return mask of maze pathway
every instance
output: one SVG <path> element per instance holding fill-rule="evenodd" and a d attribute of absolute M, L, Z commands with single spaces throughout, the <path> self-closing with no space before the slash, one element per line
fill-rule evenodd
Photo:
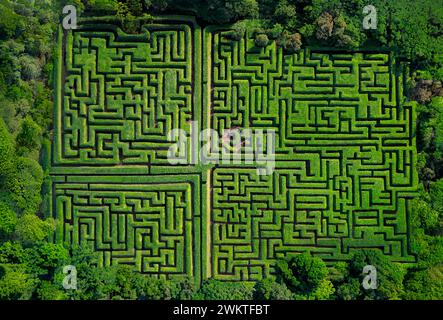
<path fill-rule="evenodd" d="M 306 48 L 295 54 L 287 54 L 273 42 L 265 48 L 257 48 L 249 34 L 239 41 L 230 40 L 228 29 L 212 26 L 202 29 L 190 18 L 168 17 L 144 26 L 139 35 L 127 35 L 114 25 L 93 23 L 71 32 L 60 32 L 54 140 L 52 158 L 52 214 L 60 222 L 54 239 L 65 244 L 91 243 L 99 254 L 102 266 L 118 263 L 133 265 L 139 272 L 168 278 L 185 275 L 194 277 L 197 282 L 209 277 L 224 280 L 256 280 L 273 273 L 273 265 L 276 259 L 308 251 L 330 263 L 346 260 L 359 248 L 377 248 L 395 261 L 404 262 L 414 261 L 408 237 L 408 216 L 417 185 L 415 138 L 415 110 L 402 96 L 408 67 L 389 52 L 346 52 Z M 173 143 L 166 138 L 170 129 L 181 129 L 192 135 L 191 122 L 198 122 L 201 129 L 212 129 L 219 133 L 236 128 L 276 131 L 275 170 L 271 175 L 258 175 L 255 164 L 192 164 L 192 152 L 187 155 L 189 164 L 169 165 L 166 153 Z"/>

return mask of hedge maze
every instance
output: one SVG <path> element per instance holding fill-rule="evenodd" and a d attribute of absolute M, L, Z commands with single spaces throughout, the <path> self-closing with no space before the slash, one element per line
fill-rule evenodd
<path fill-rule="evenodd" d="M 410 249 L 408 215 L 416 188 L 415 111 L 402 97 L 408 68 L 389 52 L 343 52 L 306 48 L 295 54 L 287 54 L 273 41 L 265 48 L 257 48 L 250 34 L 239 41 L 230 40 L 228 28 L 208 27 L 202 30 L 192 19 L 169 17 L 144 26 L 138 35 L 128 35 L 112 24 L 84 24 L 80 29 L 60 34 L 56 117 L 52 161 L 52 210 L 59 223 L 55 237 L 57 241 L 68 244 L 91 243 L 99 254 L 102 266 L 119 263 L 133 265 L 139 272 L 168 278 L 180 275 L 193 276 L 197 282 L 209 277 L 224 280 L 256 280 L 273 273 L 275 259 L 308 251 L 330 263 L 348 259 L 358 248 L 377 248 L 395 261 L 404 262 L 415 261 Z M 191 130 L 191 121 L 199 122 L 202 129 L 212 128 L 222 135 L 223 130 L 237 128 L 274 130 L 276 134 L 276 168 L 271 175 L 258 175 L 254 164 L 169 165 L 166 152 L 173 143 L 166 138 L 171 129 Z"/>
<path fill-rule="evenodd" d="M 55 145 L 61 148 L 56 150 L 57 162 L 80 165 L 97 164 L 117 165 L 122 164 L 167 164 L 166 153 L 170 144 L 167 140 L 167 134 L 171 127 L 189 130 L 188 122 L 193 118 L 193 76 L 194 64 L 192 50 L 192 32 L 189 26 L 184 25 L 164 26 L 145 26 L 143 35 L 127 36 L 117 29 L 105 31 L 87 30 L 67 34 L 66 38 L 65 57 L 66 62 L 63 100 L 60 119 L 62 130 L 59 137 L 62 141 Z"/>

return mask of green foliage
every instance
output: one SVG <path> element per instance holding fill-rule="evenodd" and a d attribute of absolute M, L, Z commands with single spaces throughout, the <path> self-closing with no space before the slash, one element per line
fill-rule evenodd
<path fill-rule="evenodd" d="M 407 300 L 443 300 L 443 266 L 441 265 L 421 270 L 412 270 L 408 272 L 405 283 L 405 292 L 403 298 Z"/>
<path fill-rule="evenodd" d="M 257 47 L 265 47 L 269 44 L 269 40 L 266 34 L 259 34 L 256 36 L 255 43 Z"/>
<path fill-rule="evenodd" d="M 293 296 L 292 292 L 288 289 L 286 285 L 283 283 L 276 282 L 274 279 L 266 278 L 266 279 L 259 281 L 255 284 L 254 291 L 254 300 L 292 300 Z"/>
<path fill-rule="evenodd" d="M 26 253 L 21 244 L 14 242 L 9 241 L 2 243 L 0 246 L 0 264 L 23 264 L 27 259 Z"/>
<path fill-rule="evenodd" d="M 268 30 L 268 36 L 272 39 L 276 39 L 280 37 L 283 33 L 284 32 L 284 28 L 282 24 L 277 23 L 273 25 L 271 29 Z"/>
<path fill-rule="evenodd" d="M 12 3 L 8 0 L 0 0 L 0 38 L 9 38 L 14 36 L 20 28 L 23 28 L 23 21 L 19 15 L 14 12 Z"/>
<path fill-rule="evenodd" d="M 324 262 L 320 258 L 314 257 L 307 253 L 299 254 L 288 260 L 279 260 L 276 265 L 278 277 L 292 292 L 299 296 L 313 297 L 322 296 L 322 298 L 326 298 L 323 293 L 328 291 L 329 284 L 324 282 L 327 281 L 328 270 Z"/>
<path fill-rule="evenodd" d="M 37 299 L 40 300 L 48 300 L 52 301 L 59 300 L 67 300 L 67 295 L 65 291 L 60 284 L 56 284 L 50 281 L 44 280 L 39 283 L 35 294 Z"/>
<path fill-rule="evenodd" d="M 331 299 L 331 298 L 335 292 L 335 288 L 330 280 L 325 279 L 323 280 L 322 280 L 318 286 L 312 293 L 307 296 L 298 294 L 295 295 L 295 298 L 301 300 L 307 299 L 312 300 L 326 300 Z"/>
<path fill-rule="evenodd" d="M 167 9 L 170 4 L 171 1 L 167 0 L 144 0 L 145 4 L 148 9 L 153 9 L 157 11 L 161 12 Z"/>
<path fill-rule="evenodd" d="M 50 9 L 57 6 L 54 1 L 18 1 L 0 0 L 0 117 L 0 144 L 0 233 L 4 241 L 13 235 L 28 248 L 7 241 L 0 245 L 0 261 L 3 265 L 0 280 L 0 299 L 29 299 L 33 294 L 40 299 L 65 299 L 69 296 L 60 288 L 61 278 L 60 266 L 68 259 L 66 250 L 60 245 L 37 243 L 44 240 L 53 228 L 52 221 L 42 221 L 35 214 L 40 206 L 43 174 L 39 165 L 29 158 L 37 158 L 29 152 L 40 150 L 42 132 L 48 139 L 51 122 L 52 97 L 45 78 L 52 68 L 42 66 L 50 60 L 53 31 L 57 25 L 57 17 Z M 402 288 L 403 271 L 399 267 L 371 251 L 356 254 L 348 269 L 338 264 L 328 280 L 322 263 L 311 257 L 298 257 L 279 265 L 281 273 L 279 283 L 268 278 L 256 284 L 255 290 L 246 283 L 229 283 L 209 279 L 196 295 L 192 279 L 166 280 L 141 276 L 127 266 L 98 267 L 96 257 L 87 252 L 75 252 L 72 259 L 82 275 L 79 292 L 69 293 L 71 299 L 188 299 L 194 296 L 200 299 L 251 299 L 252 293 L 260 299 L 329 299 L 334 293 L 333 283 L 339 284 L 336 295 L 342 299 L 395 299 L 401 297 L 408 299 L 442 299 L 441 269 L 438 265 L 442 260 L 441 218 L 442 214 L 442 179 L 443 129 L 442 98 L 430 98 L 419 124 L 419 136 L 422 152 L 419 158 L 420 177 L 428 182 L 422 195 L 415 201 L 411 221 L 413 237 L 412 244 L 418 255 L 420 269 L 411 269 L 406 278 L 404 294 Z M 326 11 L 333 19 L 326 17 L 320 24 L 322 45 L 355 48 L 365 43 L 398 47 L 401 53 L 414 60 L 413 67 L 423 69 L 416 74 L 423 78 L 441 79 L 443 74 L 441 31 L 442 27 L 442 6 L 431 0 L 422 1 L 402 0 L 395 2 L 384 0 L 367 1 L 363 0 L 262 1 L 248 0 L 225 0 L 195 1 L 149 0 L 144 2 L 147 9 L 160 12 L 168 8 L 172 12 L 181 8 L 192 11 L 204 21 L 226 23 L 261 16 L 258 46 L 268 46 L 269 38 L 276 39 L 288 51 L 295 52 L 302 46 L 300 32 L 307 42 L 317 44 L 316 36 L 321 14 Z M 75 0 L 70 2 L 92 14 L 118 14 L 126 31 L 130 33 L 138 32 L 143 11 L 142 1 L 132 0 Z M 361 266 L 368 263 L 381 265 L 380 292 L 361 292 Z M 362 18 L 361 7 L 369 2 L 379 9 L 378 30 L 364 31 L 360 28 Z M 234 25 L 233 38 L 239 40 L 250 30 L 246 22 Z M 37 279 L 42 276 L 58 272 L 53 281 Z M 410 12 L 424 12 L 419 15 Z"/>
<path fill-rule="evenodd" d="M 52 122 L 52 114 L 53 108 L 52 95 L 52 91 L 45 86 L 42 82 L 35 82 L 35 88 L 34 103 L 32 108 L 30 111 L 30 115 L 33 120 L 40 127 L 42 131 L 50 126 Z"/>
<path fill-rule="evenodd" d="M 431 102 L 429 105 L 429 109 L 433 110 L 433 116 L 431 122 L 431 124 L 434 129 L 434 134 L 433 138 L 435 139 L 435 151 L 438 153 L 434 156 L 441 158 L 443 157 L 443 96 L 439 96 L 432 98 Z"/>
<path fill-rule="evenodd" d="M 117 300 L 133 300 L 137 299 L 142 300 L 153 300 L 190 299 L 195 291 L 193 280 L 188 278 L 170 279 L 158 278 L 146 276 L 136 272 L 132 267 L 123 265 L 116 265 L 108 267 L 99 267 L 97 263 L 97 255 L 91 247 L 85 246 L 72 247 L 72 254 L 69 264 L 75 265 L 77 269 L 78 281 L 77 280 L 78 290 L 67 292 L 69 298 L 77 300 L 94 300 L 98 299 Z M 65 275 L 60 270 L 55 279 L 55 283 L 61 283 Z"/>
<path fill-rule="evenodd" d="M 30 56 L 25 54 L 19 57 L 19 60 L 21 72 L 21 76 L 23 80 L 28 81 L 40 79 L 42 71 L 42 68 L 37 58 L 33 57 Z"/>
<path fill-rule="evenodd" d="M 361 296 L 361 287 L 362 285 L 359 278 L 350 278 L 350 279 L 337 287 L 337 290 L 336 295 L 338 299 L 345 300 L 359 300 Z"/>
<path fill-rule="evenodd" d="M 25 246 L 30 246 L 34 244 L 47 238 L 54 229 L 54 222 L 50 220 L 43 221 L 37 216 L 33 214 L 26 214 L 21 217 L 18 220 L 15 231 L 16 238 Z"/>
<path fill-rule="evenodd" d="M 16 159 L 15 175 L 9 180 L 9 187 L 12 199 L 14 200 L 21 213 L 29 214 L 33 214 L 37 212 L 42 200 L 40 192 L 43 181 L 43 171 L 40 165 L 33 159 L 22 157 Z"/>
<path fill-rule="evenodd" d="M 30 299 L 35 288 L 36 283 L 36 279 L 31 275 L 27 273 L 24 267 L 20 265 L 12 265 L 4 264 L 0 266 L 0 300 L 26 300 Z"/>
<path fill-rule="evenodd" d="M 132 267 L 123 265 L 118 265 L 109 267 L 101 269 L 96 268 L 95 273 L 97 280 L 96 286 L 94 289 L 96 292 L 96 299 L 117 300 L 123 300 L 125 299 L 134 300 L 138 298 L 143 287 L 144 281 L 143 277 L 141 274 L 133 272 Z"/>
<path fill-rule="evenodd" d="M 403 280 L 405 273 L 402 267 L 392 262 L 378 250 L 360 250 L 355 252 L 353 257 L 349 264 L 349 276 L 344 283 L 337 285 L 337 295 L 339 299 L 349 300 L 354 299 L 367 299 L 376 300 L 399 299 L 403 293 Z M 363 280 L 366 274 L 363 274 L 363 270 L 366 265 L 371 265 L 375 267 L 377 271 L 377 290 L 365 290 L 362 285 Z"/>
<path fill-rule="evenodd" d="M 172 299 L 179 300 L 191 300 L 194 296 L 196 293 L 197 288 L 196 288 L 194 279 L 193 279 L 189 277 L 177 277 L 179 278 L 175 278 L 168 281 L 168 284 L 170 288 Z"/>
<path fill-rule="evenodd" d="M 240 40 L 244 37 L 247 31 L 247 27 L 245 21 L 242 21 L 235 23 L 232 28 L 233 30 L 231 34 L 233 40 L 239 41 Z"/>
<path fill-rule="evenodd" d="M 17 218 L 15 213 L 9 204 L 6 203 L 2 201 L 0 201 L 0 239 L 8 238 L 14 231 L 15 227 L 17 223 Z"/>
<path fill-rule="evenodd" d="M 422 191 L 421 196 L 414 199 L 413 208 L 413 213 L 411 217 L 411 224 L 415 227 L 424 229 L 428 233 L 432 232 L 439 224 L 440 212 L 436 210 L 430 205 L 430 201 L 431 201 L 430 197 L 426 192 Z"/>
<path fill-rule="evenodd" d="M 278 3 L 275 9 L 274 15 L 275 22 L 279 23 L 286 26 L 285 27 L 289 29 L 287 30 L 292 30 L 295 28 L 296 24 L 296 9 L 295 5 L 291 4 L 286 0 L 280 0 L 282 1 L 278 1 Z"/>
<path fill-rule="evenodd" d="M 432 208 L 442 214 L 443 214 L 443 179 L 441 179 L 436 182 L 432 183 L 430 186 L 430 197 Z"/>
<path fill-rule="evenodd" d="M 43 274 L 48 274 L 52 275 L 59 266 L 66 265 L 69 259 L 69 254 L 67 250 L 62 245 L 50 243 L 43 242 L 35 245 L 32 249 L 27 249 L 27 257 L 28 263 L 31 267 L 34 273 Z"/>
<path fill-rule="evenodd" d="M 144 300 L 168 300 L 172 299 L 173 295 L 169 281 L 162 279 L 155 278 L 151 277 L 146 277 L 143 282 L 139 299 Z"/>
<path fill-rule="evenodd" d="M 22 122 L 20 130 L 16 138 L 17 148 L 19 150 L 18 154 L 25 154 L 30 151 L 40 148 L 41 144 L 42 134 L 42 130 L 34 121 L 30 116 L 27 116 Z"/>
<path fill-rule="evenodd" d="M 283 46 L 289 53 L 293 53 L 301 49 L 302 43 L 301 36 L 299 33 L 293 34 L 289 34 L 283 33 L 283 38 L 280 42 Z"/>
<path fill-rule="evenodd" d="M 356 23 L 341 13 L 332 13 L 324 11 L 317 20 L 316 38 L 328 45 L 340 47 L 355 48 L 361 45 L 364 40 L 364 37 Z"/>
<path fill-rule="evenodd" d="M 206 281 L 205 281 L 199 291 L 195 295 L 194 299 L 199 300 L 253 300 L 253 284 L 242 282 L 228 282 L 211 279 Z"/>
<path fill-rule="evenodd" d="M 0 117 L 0 181 L 4 180 L 11 172 L 13 166 L 14 158 L 14 143 L 13 139 L 8 130 L 4 121 Z"/>

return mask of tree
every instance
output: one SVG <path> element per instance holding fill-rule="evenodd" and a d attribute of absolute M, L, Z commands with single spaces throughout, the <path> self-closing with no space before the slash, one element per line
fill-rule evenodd
<path fill-rule="evenodd" d="M 189 3 L 190 7 L 193 7 L 201 18 L 211 23 L 224 24 L 231 22 L 235 22 L 247 18 L 253 19 L 258 17 L 259 11 L 258 3 L 254 0 L 210 0 L 204 4 L 200 4 Z"/>
<path fill-rule="evenodd" d="M 21 28 L 23 24 L 21 17 L 14 12 L 12 5 L 9 1 L 0 1 L 0 38 L 10 38 L 15 35 L 17 29 Z"/>
<path fill-rule="evenodd" d="M 335 46 L 344 47 L 358 47 L 363 41 L 364 37 L 359 28 L 355 26 L 353 20 L 341 13 L 324 11 L 317 19 L 316 38 L 319 40 Z"/>
<path fill-rule="evenodd" d="M 238 22 L 233 25 L 233 29 L 231 33 L 231 36 L 233 40 L 238 41 L 242 39 L 246 33 L 247 32 L 247 28 L 245 22 L 243 21 L 239 22 Z"/>
<path fill-rule="evenodd" d="M 348 281 L 338 287 L 337 292 L 337 296 L 341 299 L 368 299 L 375 300 L 398 299 L 400 298 L 403 292 L 403 280 L 405 272 L 399 265 L 393 263 L 378 250 L 358 250 L 353 256 L 349 264 L 349 276 Z M 366 274 L 363 274 L 363 270 L 366 265 L 371 265 L 375 267 L 377 271 L 377 290 L 369 289 L 367 290 L 363 288 L 362 283 Z"/>
<path fill-rule="evenodd" d="M 195 283 L 193 279 L 189 277 L 183 277 L 174 279 L 168 281 L 168 284 L 171 289 L 171 295 L 173 299 L 180 300 L 191 300 L 195 294 L 196 290 Z"/>
<path fill-rule="evenodd" d="M 254 300 L 293 300 L 293 294 L 287 287 L 284 283 L 280 283 L 270 278 L 265 279 L 260 281 L 255 284 L 254 291 Z"/>
<path fill-rule="evenodd" d="M 25 54 L 20 57 L 19 56 L 19 61 L 21 68 L 21 75 L 23 80 L 28 81 L 35 80 L 40 78 L 42 72 L 42 68 L 40 64 L 39 63 L 38 59 Z"/>
<path fill-rule="evenodd" d="M 361 294 L 361 282 L 356 278 L 350 278 L 350 279 L 337 287 L 336 296 L 341 300 L 357 300 L 360 298 Z"/>
<path fill-rule="evenodd" d="M 21 217 L 18 220 L 15 231 L 16 238 L 25 246 L 30 246 L 34 244 L 47 238 L 54 229 L 54 223 L 51 219 L 44 221 L 40 219 L 40 218 L 33 214 L 26 214 Z"/>
<path fill-rule="evenodd" d="M 26 253 L 21 244 L 15 242 L 7 241 L 0 245 L 0 264 L 24 264 L 27 259 Z"/>
<path fill-rule="evenodd" d="M 307 253 L 299 254 L 288 260 L 278 260 L 276 267 L 278 280 L 285 284 L 298 298 L 317 299 L 315 298 L 327 299 L 326 293 L 332 294 L 334 292 L 331 283 L 327 278 L 328 274 L 328 270 L 324 262 L 320 258 L 314 257 Z"/>
<path fill-rule="evenodd" d="M 280 1 L 279 1 L 275 9 L 274 16 L 275 22 L 280 23 L 286 26 L 287 29 L 292 30 L 296 25 L 296 8 L 293 4 L 289 4 L 287 0 L 282 0 Z"/>
<path fill-rule="evenodd" d="M 36 295 L 39 300 L 52 300 L 50 301 L 59 300 L 67 300 L 68 297 L 67 297 L 66 293 L 59 283 L 57 284 L 50 281 L 44 280 L 45 281 L 40 281 L 37 288 L 36 289 Z"/>
<path fill-rule="evenodd" d="M 431 183 L 430 188 L 430 192 L 431 204 L 432 208 L 436 210 L 441 214 L 443 213 L 443 179 L 441 179 L 433 183 Z"/>
<path fill-rule="evenodd" d="M 169 300 L 173 298 L 174 294 L 171 289 L 169 281 L 152 277 L 145 277 L 142 286 L 141 295 L 140 293 L 139 299 L 144 300 Z"/>
<path fill-rule="evenodd" d="M 313 300 L 328 300 L 335 293 L 335 289 L 331 281 L 327 279 L 323 279 L 317 287 L 311 294 L 307 296 L 308 299 Z M 300 295 L 296 295 L 296 299 L 300 297 Z M 303 298 L 305 296 L 301 295 L 302 299 Z"/>
<path fill-rule="evenodd" d="M 35 288 L 37 281 L 32 275 L 28 274 L 23 266 L 19 265 L 6 265 L 0 265 L 0 300 L 26 300 L 30 299 Z"/>
<path fill-rule="evenodd" d="M 415 198 L 412 207 L 413 213 L 410 219 L 412 223 L 415 227 L 422 228 L 425 232 L 430 233 L 438 227 L 439 225 L 440 212 L 436 210 L 432 207 L 431 199 L 428 193 L 426 193 L 423 189 L 419 197 Z"/>
<path fill-rule="evenodd" d="M 13 167 L 14 151 L 14 143 L 13 139 L 8 130 L 4 121 L 0 117 L 0 181 L 6 177 L 10 175 Z"/>
<path fill-rule="evenodd" d="M 285 42 L 284 46 L 287 51 L 291 52 L 295 52 L 301 49 L 302 44 L 301 35 L 298 33 L 294 33 L 296 34 L 288 35 L 285 38 Z"/>
<path fill-rule="evenodd" d="M 259 14 L 259 8 L 258 3 L 254 0 L 224 0 L 225 4 L 225 7 L 230 11 L 232 15 L 234 20 L 238 20 L 242 18 L 257 18 Z"/>
<path fill-rule="evenodd" d="M 435 119 L 434 125 L 435 131 L 434 136 L 435 142 L 435 146 L 437 154 L 434 156 L 441 158 L 443 157 L 443 96 L 437 96 L 433 98 L 432 99 L 429 108 L 436 110 L 435 113 L 436 114 Z"/>
<path fill-rule="evenodd" d="M 40 165 L 35 160 L 23 157 L 19 157 L 16 161 L 16 169 L 14 175 L 9 182 L 9 189 L 12 195 L 12 199 L 14 200 L 21 211 L 26 214 L 32 214 L 36 213 L 42 201 L 40 192 L 43 180 L 43 171 Z"/>
<path fill-rule="evenodd" d="M 279 23 L 275 23 L 270 30 L 267 31 L 269 37 L 273 39 L 277 39 L 282 35 L 284 31 L 284 27 L 280 24 Z"/>
<path fill-rule="evenodd" d="M 169 1 L 167 0 L 145 0 L 145 4 L 148 9 L 152 7 L 153 8 L 156 10 L 161 12 L 166 10 L 167 9 L 169 5 Z"/>
<path fill-rule="evenodd" d="M 248 283 L 240 282 L 227 282 L 211 279 L 204 282 L 202 286 L 193 299 L 200 300 L 252 300 L 253 296 L 253 286 Z"/>
<path fill-rule="evenodd" d="M 443 268 L 442 264 L 437 266 L 433 267 L 422 270 L 412 270 L 408 272 L 405 283 L 405 292 L 403 298 L 407 300 L 443 300 Z"/>
<path fill-rule="evenodd" d="M 256 36 L 255 43 L 257 47 L 266 47 L 268 45 L 269 41 L 269 40 L 266 34 L 259 34 Z"/>
<path fill-rule="evenodd" d="M 124 300 L 122 299 L 135 300 L 141 295 L 144 282 L 143 275 L 133 271 L 133 267 L 125 265 L 114 265 L 114 266 L 97 269 L 98 274 L 98 286 L 94 289 L 96 290 L 98 299 L 115 300 Z"/>
<path fill-rule="evenodd" d="M 39 149 L 41 145 L 42 133 L 41 129 L 34 121 L 29 115 L 23 121 L 21 125 L 20 131 L 16 138 L 17 148 L 23 152 L 35 150 Z"/>
<path fill-rule="evenodd" d="M 143 13 L 143 8 L 142 1 L 138 0 L 126 0 L 129 11 L 135 16 L 141 16 Z"/>
<path fill-rule="evenodd" d="M 329 39 L 332 35 L 333 30 L 334 26 L 334 19 L 332 15 L 328 12 L 324 11 L 319 17 L 317 21 L 317 28 L 316 35 L 317 39 L 322 40 L 329 40 Z"/>
<path fill-rule="evenodd" d="M 10 205 L 2 201 L 0 201 L 0 239 L 4 239 L 7 238 L 12 235 L 13 232 L 17 223 L 17 218 L 15 213 L 10 206 Z"/>
<path fill-rule="evenodd" d="M 95 12 L 99 12 L 103 14 L 115 13 L 117 9 L 118 4 L 118 0 L 87 0 L 87 4 L 88 10 L 91 10 Z M 139 5 L 138 7 L 136 3 L 131 3 L 131 7 L 132 5 L 134 9 L 139 9 Z M 134 1 L 134 0 L 131 2 L 141 2 L 139 1 Z"/>
<path fill-rule="evenodd" d="M 26 262 L 29 266 L 33 273 L 52 277 L 54 273 L 59 267 L 67 265 L 69 259 L 69 255 L 67 250 L 61 244 L 57 244 L 44 242 L 35 244 L 30 248 L 26 248 Z"/>

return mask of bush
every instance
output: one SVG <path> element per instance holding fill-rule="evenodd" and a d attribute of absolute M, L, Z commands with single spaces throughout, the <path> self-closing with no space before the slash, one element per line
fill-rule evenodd
<path fill-rule="evenodd" d="M 409 300 L 443 300 L 443 266 L 439 265 L 428 269 L 420 270 L 413 270 L 408 272 L 407 279 L 405 282 L 405 293 L 403 296 L 404 299 Z"/>
<path fill-rule="evenodd" d="M 288 35 L 285 40 L 285 44 L 284 47 L 287 51 L 291 52 L 295 52 L 301 49 L 302 43 L 301 39 L 301 35 L 299 33 L 295 33 L 297 34 Z"/>
<path fill-rule="evenodd" d="M 233 29 L 231 33 L 231 36 L 233 40 L 237 41 L 241 40 L 244 36 L 246 34 L 247 30 L 245 22 L 242 21 L 235 24 L 234 23 Z"/>
<path fill-rule="evenodd" d="M 360 250 L 355 253 L 350 263 L 349 268 L 350 280 L 345 286 L 351 286 L 356 289 L 355 283 L 357 280 L 360 284 L 358 292 L 355 292 L 351 295 L 359 299 L 371 299 L 375 300 L 398 299 L 403 292 L 403 285 L 404 271 L 400 266 L 393 263 L 378 250 Z M 371 265 L 375 267 L 377 271 L 377 290 L 364 290 L 361 285 L 363 279 L 366 275 L 363 274 L 363 268 L 368 265 Z M 347 290 L 338 290 L 342 292 Z"/>
<path fill-rule="evenodd" d="M 255 43 L 257 47 L 266 47 L 268 45 L 269 41 L 268 36 L 265 34 L 259 34 L 256 36 Z"/>
<path fill-rule="evenodd" d="M 41 146 L 42 130 L 34 121 L 30 116 L 27 116 L 22 122 L 21 126 L 20 131 L 16 137 L 17 149 L 20 150 L 19 155 L 33 150 L 38 150 Z"/>
<path fill-rule="evenodd" d="M 197 293 L 194 298 L 198 300 L 253 300 L 253 285 L 248 283 L 240 282 L 227 282 L 210 279 L 204 283 L 200 289 Z"/>
<path fill-rule="evenodd" d="M 16 226 L 15 233 L 17 239 L 25 246 L 29 246 L 34 244 L 47 238 L 52 231 L 54 230 L 55 226 L 53 220 L 49 220 L 43 221 L 37 216 L 33 214 L 26 214 L 19 218 Z"/>
<path fill-rule="evenodd" d="M 278 276 L 287 286 L 291 291 L 297 294 L 304 294 L 308 295 L 314 292 L 322 283 L 326 278 L 328 274 L 328 270 L 324 262 L 320 258 L 312 257 L 310 254 L 304 253 L 303 254 L 299 254 L 288 260 L 281 260 L 277 262 L 277 272 Z"/>
<path fill-rule="evenodd" d="M 42 71 L 42 69 L 37 59 L 28 55 L 24 55 L 19 58 L 19 60 L 21 68 L 21 75 L 23 80 L 27 81 L 39 79 L 41 75 Z"/>
<path fill-rule="evenodd" d="M 14 142 L 12 137 L 8 130 L 4 121 L 0 117 L 0 181 L 11 173 L 13 167 L 14 153 Z"/>
<path fill-rule="evenodd" d="M 289 300 L 293 299 L 293 295 L 291 291 L 287 287 L 284 283 L 279 283 L 273 280 L 268 278 L 258 282 L 255 285 L 254 300 Z"/>
<path fill-rule="evenodd" d="M 0 201 L 0 239 L 9 237 L 14 231 L 15 227 L 17 223 L 17 218 L 15 213 L 10 206 L 10 205 L 2 201 Z"/>
<path fill-rule="evenodd" d="M 23 266 L 19 265 L 0 265 L 0 300 L 26 300 L 30 299 L 35 288 L 37 281 L 32 275 L 28 274 Z"/>
<path fill-rule="evenodd" d="M 41 195 L 41 189 L 43 181 L 43 170 L 37 161 L 27 158 L 19 157 L 16 162 L 16 169 L 14 174 L 11 178 L 8 183 L 12 198 L 21 212 L 33 214 L 37 212 L 42 200 Z"/>

